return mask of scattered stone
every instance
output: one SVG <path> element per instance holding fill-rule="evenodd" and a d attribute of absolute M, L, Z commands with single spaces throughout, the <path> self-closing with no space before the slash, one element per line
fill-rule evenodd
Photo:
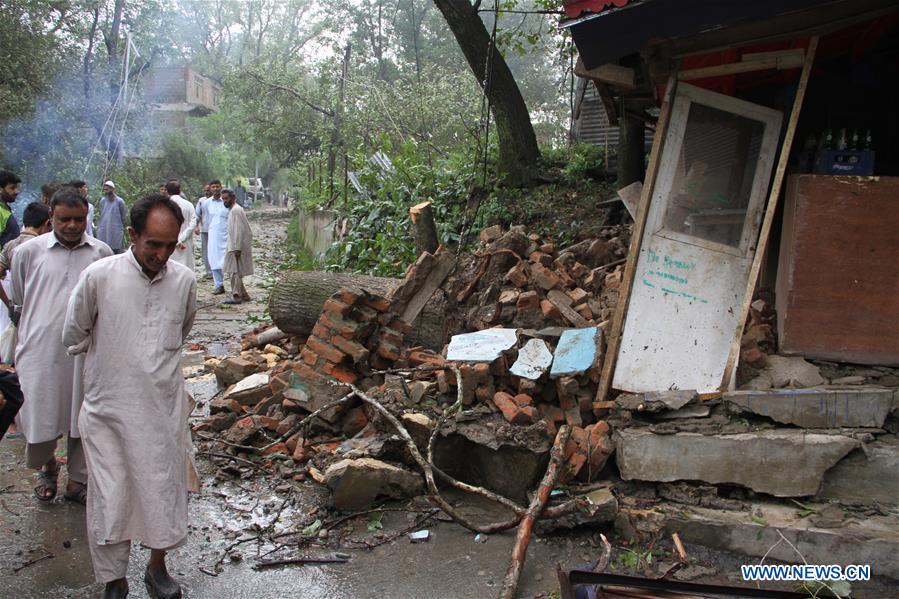
<path fill-rule="evenodd" d="M 371 504 L 379 497 L 398 499 L 416 496 L 423 491 L 423 484 L 420 476 L 404 468 L 371 458 L 360 458 L 358 459 L 345 459 L 333 464 L 326 469 L 323 479 L 325 484 L 331 489 L 335 508 L 344 511 L 361 509 Z"/>
<path fill-rule="evenodd" d="M 255 363 L 240 357 L 227 357 L 220 361 L 214 368 L 214 373 L 219 384 L 226 387 L 235 384 L 250 375 L 256 372 L 258 367 Z"/>
<path fill-rule="evenodd" d="M 801 357 L 789 357 L 773 355 L 767 357 L 767 366 L 763 370 L 769 377 L 773 388 L 793 387 L 798 388 L 806 388 L 826 384 L 825 379 L 821 376 L 818 368 Z"/>

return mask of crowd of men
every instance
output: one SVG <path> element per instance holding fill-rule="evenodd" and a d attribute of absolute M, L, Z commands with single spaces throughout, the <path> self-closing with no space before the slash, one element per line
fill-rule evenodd
<path fill-rule="evenodd" d="M 205 277 L 214 280 L 214 294 L 225 294 L 224 280 L 227 275 L 231 297 L 223 303 L 236 304 L 249 300 L 242 278 L 253 273 L 250 225 L 233 191 L 212 180 L 195 206 L 182 196 L 179 181 L 171 180 L 128 208 L 112 180 L 105 182 L 95 210 L 84 181 L 42 186 L 42 199 L 24 207 L 21 227 L 11 207 L 18 195 L 20 179 L 4 170 L 0 174 L 0 297 L 10 317 L 0 340 L 0 357 L 6 365 L 0 371 L 0 439 L 13 423 L 24 438 L 26 466 L 37 471 L 34 499 L 48 503 L 56 498 L 61 467 L 56 455 L 58 441 L 65 435 L 67 480 L 63 498 L 86 506 L 86 529 L 95 577 L 104 585 L 103 598 L 128 596 L 127 569 L 132 540 L 152 549 L 143 580 L 153 596 L 169 599 L 181 596 L 181 587 L 166 571 L 165 554 L 185 542 L 187 533 L 187 492 L 199 488 L 191 456 L 187 419 L 193 407 L 181 372 L 181 351 L 197 310 L 193 236 L 200 236 Z"/>

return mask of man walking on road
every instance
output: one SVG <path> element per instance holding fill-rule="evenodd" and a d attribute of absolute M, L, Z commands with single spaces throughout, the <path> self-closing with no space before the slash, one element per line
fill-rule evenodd
<path fill-rule="evenodd" d="M 207 183 L 204 187 L 204 196 L 198 199 L 196 207 L 196 214 L 198 218 L 199 228 L 195 230 L 195 234 L 199 234 L 201 238 L 201 248 L 202 256 L 205 272 L 204 278 L 210 279 L 212 274 L 208 257 L 208 236 L 210 219 L 207 213 L 207 203 L 211 195 L 211 186 Z"/>
<path fill-rule="evenodd" d="M 221 181 L 213 180 L 210 184 L 212 195 L 204 205 L 204 218 L 209 218 L 209 229 L 208 256 L 215 286 L 213 294 L 225 294 L 223 269 L 225 256 L 227 251 L 228 210 L 221 197 L 222 188 Z"/>
<path fill-rule="evenodd" d="M 238 304 L 251 300 L 243 284 L 243 277 L 254 274 L 254 270 L 252 258 L 252 231 L 244 210 L 236 201 L 236 195 L 230 190 L 223 190 L 222 195 L 224 204 L 229 211 L 227 233 L 227 252 L 224 260 L 223 273 L 229 277 L 231 299 L 224 301 L 223 304 Z"/>
<path fill-rule="evenodd" d="M 198 219 L 193 205 L 181 196 L 181 187 L 179 181 L 172 179 L 165 184 L 166 195 L 179 206 L 184 219 L 179 234 L 177 247 L 171 258 L 187 267 L 193 272 L 194 266 L 193 233 L 197 226 Z"/>
<path fill-rule="evenodd" d="M 96 237 L 105 243 L 117 254 L 123 252 L 125 227 L 127 227 L 127 210 L 124 200 L 115 194 L 115 183 L 109 179 L 102 186 L 103 195 L 99 202 L 99 220 L 96 230 Z"/>
<path fill-rule="evenodd" d="M 84 504 L 88 479 L 77 421 L 82 399 L 81 373 L 83 360 L 69 356 L 61 342 L 66 303 L 82 271 L 90 264 L 113 253 L 107 245 L 85 233 L 88 206 L 87 199 L 72 187 L 64 187 L 55 193 L 51 201 L 52 231 L 20 245 L 16 250 L 11 271 L 12 286 L 11 300 L 23 309 L 18 327 L 18 341 L 16 349 L 17 370 L 25 401 L 16 421 L 27 442 L 25 456 L 28 468 L 40 469 L 34 494 L 40 501 L 50 501 L 56 496 L 59 468 L 55 455 L 57 440 L 64 434 L 68 435 L 67 449 L 69 478 L 65 497 Z"/>
<path fill-rule="evenodd" d="M 138 539 L 152 550 L 144 578 L 152 597 L 168 599 L 181 597 L 181 588 L 166 570 L 165 553 L 183 544 L 187 536 L 190 436 L 187 420 L 191 409 L 182 371 L 181 348 L 191 328 L 196 312 L 196 283 L 194 273 L 170 258 L 176 248 L 183 219 L 180 208 L 165 196 L 155 195 L 140 200 L 131 208 L 130 251 L 92 265 L 84 271 L 68 303 L 62 340 L 72 354 L 85 352 L 85 397 L 79 420 L 91 485 L 87 508 L 88 538 L 96 580 L 106 584 L 103 598 L 125 597 L 129 591 L 126 576 L 132 540 Z"/>

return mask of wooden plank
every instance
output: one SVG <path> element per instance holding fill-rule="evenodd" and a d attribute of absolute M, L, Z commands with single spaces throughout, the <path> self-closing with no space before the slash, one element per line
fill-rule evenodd
<path fill-rule="evenodd" d="M 747 316 L 767 246 L 785 174 L 796 129 L 818 44 L 818 37 L 811 37 L 796 94 L 782 145 L 778 162 L 768 200 L 757 245 L 747 281 L 747 285 L 738 315 L 739 326 L 735 330 L 725 368 L 720 390 L 727 390 L 738 358 L 745 320 Z"/>
<path fill-rule="evenodd" d="M 686 81 L 711 77 L 715 77 L 767 70 L 781 70 L 801 67 L 804 61 L 802 56 L 791 54 L 782 56 L 775 56 L 753 60 L 745 60 L 741 62 L 691 69 L 679 72 L 678 76 L 679 80 Z"/>
<path fill-rule="evenodd" d="M 439 251 L 435 257 L 434 264 L 421 286 L 409 300 L 404 309 L 401 318 L 408 323 L 412 324 L 432 296 L 455 267 L 456 263 L 455 255 L 447 251 Z"/>
<path fill-rule="evenodd" d="M 779 349 L 781 353 L 842 362 L 891 366 L 899 365 L 899 237 L 899 178 L 808 175 L 792 175 L 787 181 L 777 281 L 776 298 Z"/>
<path fill-rule="evenodd" d="M 591 327 L 590 322 L 585 319 L 573 309 L 571 307 L 571 298 L 563 292 L 557 289 L 552 289 L 547 294 L 547 298 L 559 311 L 566 320 L 576 327 L 582 328 Z"/>
<path fill-rule="evenodd" d="M 673 74 L 669 77 L 665 92 L 645 178 L 642 194 L 634 226 L 628 253 L 627 264 L 619 290 L 619 297 L 612 323 L 611 333 L 606 340 L 608 344 L 599 386 L 595 398 L 596 403 L 605 401 L 610 387 L 628 303 L 633 282 L 651 197 L 659 167 L 672 104 L 677 81 L 675 68 Z"/>
<path fill-rule="evenodd" d="M 575 74 L 580 77 L 587 79 L 604 83 L 627 89 L 632 89 L 636 87 L 636 74 L 634 69 L 611 63 L 604 64 L 591 69 L 587 69 L 579 57 L 575 67 Z"/>

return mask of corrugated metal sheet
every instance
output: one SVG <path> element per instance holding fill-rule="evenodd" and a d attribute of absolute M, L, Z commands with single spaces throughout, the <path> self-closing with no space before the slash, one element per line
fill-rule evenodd
<path fill-rule="evenodd" d="M 585 79 L 579 77 L 576 95 L 580 96 L 581 91 L 586 84 L 586 88 L 581 105 L 579 117 L 575 122 L 572 132 L 574 142 L 594 144 L 615 151 L 619 142 L 619 127 L 610 125 L 605 108 L 596 90 L 595 86 Z M 647 147 L 651 146 L 653 134 L 652 130 L 647 129 L 646 136 Z"/>

